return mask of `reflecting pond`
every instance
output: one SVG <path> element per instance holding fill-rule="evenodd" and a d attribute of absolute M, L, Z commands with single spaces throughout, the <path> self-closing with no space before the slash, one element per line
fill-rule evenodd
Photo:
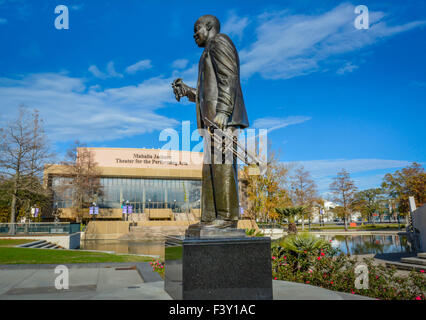
<path fill-rule="evenodd" d="M 374 235 L 320 235 L 320 237 L 328 241 L 331 241 L 332 246 L 339 249 L 345 253 L 356 254 L 366 254 L 389 253 L 400 253 L 402 252 L 407 253 L 411 251 L 410 243 L 407 241 L 407 237 L 402 235 L 379 235 Z"/>
<path fill-rule="evenodd" d="M 410 252 L 411 248 L 406 236 L 400 235 L 374 235 L 318 235 L 331 243 L 334 248 L 338 248 L 345 253 L 350 252 L 350 254 L 370 254 L 383 253 Z M 107 251 L 114 251 L 115 253 L 128 254 L 153 255 L 160 256 L 161 259 L 164 259 L 164 241 L 152 240 L 86 240 L 81 242 L 81 249 Z"/>

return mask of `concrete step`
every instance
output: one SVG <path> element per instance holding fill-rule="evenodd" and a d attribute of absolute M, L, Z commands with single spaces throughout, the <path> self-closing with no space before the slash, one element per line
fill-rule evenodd
<path fill-rule="evenodd" d="M 21 244 L 23 245 L 18 245 L 18 247 L 29 248 L 27 247 L 32 247 L 36 245 L 38 245 L 44 242 L 47 242 L 44 240 L 37 240 L 39 241 L 34 241 L 29 243 Z"/>
<path fill-rule="evenodd" d="M 43 249 L 44 249 L 48 248 L 52 246 L 52 243 L 48 242 L 44 243 L 41 247 L 38 248 Z"/>
<path fill-rule="evenodd" d="M 50 249 L 56 246 L 57 245 L 53 243 L 49 243 L 49 244 L 42 248 L 49 249 Z"/>
<path fill-rule="evenodd" d="M 424 253 L 419 253 L 418 252 L 417 257 L 422 259 L 426 259 L 426 252 L 422 252 Z"/>
<path fill-rule="evenodd" d="M 30 248 L 40 248 L 46 245 L 47 243 L 47 241 L 46 240 L 42 240 L 40 243 L 29 247 Z"/>
<path fill-rule="evenodd" d="M 386 262 L 386 266 L 388 267 L 393 266 L 401 270 L 408 270 L 410 271 L 414 269 L 415 271 L 425 270 L 425 266 L 414 264 L 398 262 Z"/>
<path fill-rule="evenodd" d="M 426 266 L 426 259 L 419 258 L 413 257 L 409 257 L 405 258 L 401 258 L 401 262 L 406 263 L 408 263 L 413 264 Z"/>
<path fill-rule="evenodd" d="M 54 243 L 49 242 L 45 240 L 40 240 L 36 241 L 17 246 L 18 247 L 29 248 L 48 249 L 63 249 L 61 246 L 57 245 Z"/>

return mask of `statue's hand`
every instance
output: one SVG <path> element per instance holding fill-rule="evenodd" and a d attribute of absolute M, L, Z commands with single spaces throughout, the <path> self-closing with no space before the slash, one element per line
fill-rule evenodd
<path fill-rule="evenodd" d="M 226 126 L 228 122 L 228 115 L 222 112 L 217 112 L 215 117 L 213 121 L 217 124 L 217 126 L 223 130 Z"/>
<path fill-rule="evenodd" d="M 179 101 L 183 96 L 187 96 L 188 90 L 189 87 L 183 82 L 181 78 L 178 78 L 174 80 L 172 84 L 173 91 L 175 95 L 176 100 Z"/>

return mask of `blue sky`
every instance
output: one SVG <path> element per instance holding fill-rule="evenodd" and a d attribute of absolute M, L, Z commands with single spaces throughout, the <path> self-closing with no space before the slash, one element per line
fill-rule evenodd
<path fill-rule="evenodd" d="M 251 128 L 270 128 L 268 137 L 274 150 L 279 150 L 280 161 L 302 163 L 313 175 L 322 193 L 326 192 L 332 176 L 345 167 L 361 189 L 377 186 L 385 173 L 394 171 L 415 161 L 425 163 L 426 157 L 424 121 L 426 114 L 426 1 L 383 1 L 343 2 L 325 0 L 317 1 L 190 1 L 100 1 L 0 0 L 0 124 L 16 116 L 17 107 L 22 104 L 40 111 L 53 146 L 60 155 L 77 138 L 90 146 L 115 147 L 161 147 L 164 142 L 158 141 L 159 131 L 170 126 L 179 131 L 182 121 L 189 120 L 195 130 L 195 105 L 187 102 L 176 103 L 169 83 L 178 76 L 195 86 L 198 59 L 203 51 L 192 41 L 193 23 L 203 14 L 214 14 L 220 19 L 223 32 L 229 34 L 240 53 L 243 92 Z M 359 30 L 354 27 L 354 7 L 361 3 L 369 8 L 370 29 Z M 69 30 L 57 30 L 54 25 L 56 5 L 67 5 L 69 9 Z"/>

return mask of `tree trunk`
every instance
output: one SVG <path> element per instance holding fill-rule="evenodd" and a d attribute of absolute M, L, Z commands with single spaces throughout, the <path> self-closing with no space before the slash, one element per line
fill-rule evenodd
<path fill-rule="evenodd" d="M 16 196 L 14 193 L 12 196 L 11 213 L 11 217 L 10 221 L 11 225 L 10 224 L 9 234 L 11 235 L 15 235 L 15 225 L 16 209 Z"/>
<path fill-rule="evenodd" d="M 288 233 L 291 234 L 297 234 L 298 230 L 297 232 L 297 227 L 295 223 L 293 222 L 294 223 L 289 223 L 288 226 Z"/>
<path fill-rule="evenodd" d="M 344 219 L 344 223 L 345 231 L 348 231 L 347 221 L 347 217 L 345 214 Z"/>
<path fill-rule="evenodd" d="M 350 251 L 347 240 L 347 236 L 344 236 L 345 240 L 346 249 L 347 251 L 347 255 L 350 255 Z"/>

